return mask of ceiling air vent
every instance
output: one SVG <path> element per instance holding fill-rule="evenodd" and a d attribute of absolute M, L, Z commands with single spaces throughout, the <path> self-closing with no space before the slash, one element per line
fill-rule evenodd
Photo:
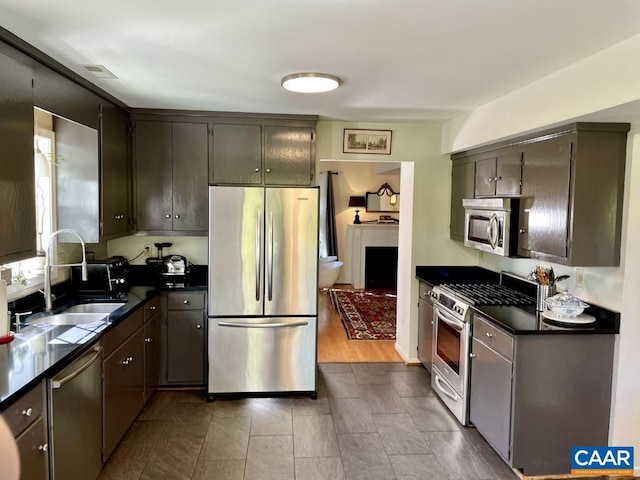
<path fill-rule="evenodd" d="M 95 76 L 99 78 L 110 79 L 116 79 L 117 77 L 105 67 L 102 65 L 83 65 L 85 69 L 86 69 L 90 72 Z"/>

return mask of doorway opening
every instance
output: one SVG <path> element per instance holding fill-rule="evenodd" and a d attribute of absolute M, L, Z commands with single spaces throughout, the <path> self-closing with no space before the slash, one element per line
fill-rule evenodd
<path fill-rule="evenodd" d="M 403 312 L 407 312 L 410 306 L 412 221 L 413 209 L 413 162 L 390 162 L 339 160 L 321 160 L 319 162 L 320 178 L 330 172 L 338 174 L 332 175 L 337 243 L 337 260 L 344 263 L 333 288 L 347 290 L 398 291 L 396 318 L 400 319 Z M 397 340 L 347 340 L 346 333 L 339 316 L 332 306 L 327 291 L 321 291 L 319 301 L 320 306 L 318 356 L 320 362 L 340 362 L 403 361 L 397 351 Z M 380 212 L 379 208 L 349 207 L 352 197 L 367 197 L 367 193 L 383 191 L 380 187 L 386 183 L 394 193 L 402 193 L 402 209 L 394 212 Z M 366 242 L 355 243 L 350 236 L 353 232 L 389 228 L 389 217 L 396 219 L 391 229 L 397 240 L 370 243 Z M 400 323 L 396 322 L 396 335 L 408 336 L 409 325 L 406 319 Z M 358 208 L 361 224 L 354 225 L 354 208 Z M 354 272 L 354 264 L 361 272 L 358 279 Z M 360 253 L 353 253 L 356 244 L 361 248 Z M 321 219 L 326 215 L 321 201 Z M 323 242 L 321 237 L 321 253 Z"/>

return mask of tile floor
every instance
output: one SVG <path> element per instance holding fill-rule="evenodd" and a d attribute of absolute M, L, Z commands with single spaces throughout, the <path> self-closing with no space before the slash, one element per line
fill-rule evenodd
<path fill-rule="evenodd" d="M 100 480 L 114 479 L 131 480 L 141 479 L 276 480 L 324 480 L 495 479 L 518 479 L 475 430 L 460 426 L 434 395 L 429 385 L 429 374 L 421 367 L 410 367 L 400 363 L 343 364 L 320 364 L 318 400 L 296 397 L 286 398 L 223 400 L 207 404 L 201 392 L 157 392 L 103 470 Z"/>

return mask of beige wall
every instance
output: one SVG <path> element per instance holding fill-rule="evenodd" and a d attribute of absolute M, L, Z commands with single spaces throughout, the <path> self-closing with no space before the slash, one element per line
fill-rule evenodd
<path fill-rule="evenodd" d="M 523 133 L 565 123 L 595 113 L 640 100 L 640 63 L 637 56 L 640 51 L 640 34 L 601 51 L 529 85 L 486 104 L 443 125 L 442 153 L 459 151 Z M 597 118 L 607 118 L 611 121 L 617 121 L 607 113 Z"/>
<path fill-rule="evenodd" d="M 464 248 L 461 244 L 448 240 L 451 179 L 451 167 L 449 157 L 440 154 L 441 126 L 422 124 L 398 124 L 352 123 L 328 121 L 320 121 L 318 125 L 317 156 L 318 160 L 364 160 L 378 162 L 398 161 L 402 163 L 402 171 L 400 189 L 402 196 L 400 218 L 399 249 L 398 308 L 396 349 L 405 361 L 417 362 L 417 313 L 418 283 L 415 277 L 415 265 L 477 264 L 478 257 L 475 251 Z M 355 155 L 342 153 L 343 128 L 388 129 L 393 131 L 391 155 Z"/>
<path fill-rule="evenodd" d="M 122 255 L 131 260 L 143 251 L 145 245 L 151 245 L 152 256 L 157 256 L 157 250 L 153 245 L 154 243 L 165 242 L 173 243 L 172 247 L 164 249 L 163 255 L 178 254 L 185 256 L 192 264 L 204 265 L 208 264 L 208 243 L 206 236 L 138 236 L 134 235 L 108 241 L 108 256 Z M 144 255 L 130 262 L 135 265 L 145 265 L 145 257 Z"/>

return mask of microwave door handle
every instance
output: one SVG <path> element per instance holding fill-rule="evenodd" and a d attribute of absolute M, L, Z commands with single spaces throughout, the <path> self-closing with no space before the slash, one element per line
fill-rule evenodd
<path fill-rule="evenodd" d="M 488 240 L 493 250 L 497 247 L 498 237 L 498 218 L 496 214 L 493 214 L 490 218 L 488 227 L 487 228 L 487 232 Z"/>

